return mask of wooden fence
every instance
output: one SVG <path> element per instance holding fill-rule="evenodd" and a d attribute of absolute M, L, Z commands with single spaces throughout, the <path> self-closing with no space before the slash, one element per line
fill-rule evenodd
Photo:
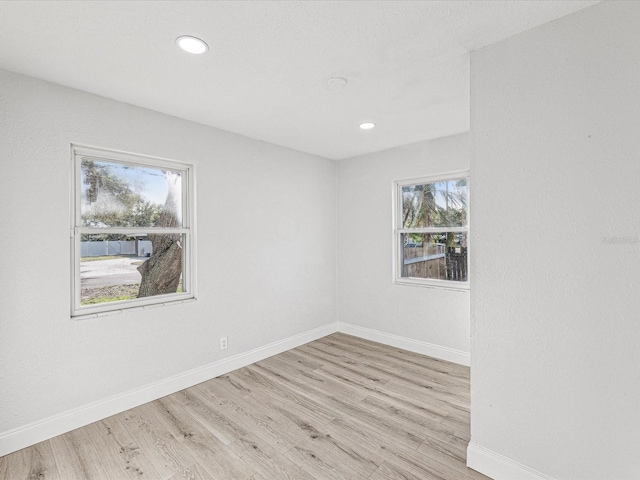
<path fill-rule="evenodd" d="M 447 279 L 449 280 L 462 281 L 467 281 L 468 258 L 467 247 L 447 247 L 446 258 Z"/>
<path fill-rule="evenodd" d="M 467 247 L 447 247 L 443 244 L 430 244 L 425 247 L 421 246 L 411 247 L 404 247 L 403 252 L 403 277 L 423 278 L 444 280 L 467 281 Z"/>

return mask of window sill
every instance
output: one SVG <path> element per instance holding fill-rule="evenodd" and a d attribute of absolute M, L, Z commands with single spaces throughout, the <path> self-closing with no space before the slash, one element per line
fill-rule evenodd
<path fill-rule="evenodd" d="M 72 320 L 85 320 L 102 317 L 122 314 L 136 311 L 149 310 L 161 307 L 170 306 L 193 302 L 197 300 L 194 296 L 193 298 L 182 299 L 150 304 L 142 306 L 137 306 L 126 307 L 100 312 L 82 314 L 82 313 L 70 316 Z"/>
<path fill-rule="evenodd" d="M 407 278 L 400 279 L 395 279 L 392 284 L 400 285 L 445 290 L 465 292 L 471 291 L 469 282 L 452 282 L 433 280 L 432 281 L 426 280 Z"/>

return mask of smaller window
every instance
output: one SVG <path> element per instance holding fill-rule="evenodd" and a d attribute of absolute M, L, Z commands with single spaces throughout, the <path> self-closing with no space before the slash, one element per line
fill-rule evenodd
<path fill-rule="evenodd" d="M 395 182 L 394 255 L 394 281 L 398 283 L 468 289 L 469 199 L 468 172 L 456 172 L 447 175 Z"/>
<path fill-rule="evenodd" d="M 107 313 L 133 307 L 143 307 L 194 298 L 193 257 L 193 167 L 188 164 L 112 151 L 72 146 L 75 195 L 72 232 L 73 263 L 72 268 L 72 316 Z"/>

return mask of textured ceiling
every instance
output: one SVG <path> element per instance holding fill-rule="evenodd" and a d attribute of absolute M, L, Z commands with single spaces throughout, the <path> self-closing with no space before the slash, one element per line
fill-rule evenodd
<path fill-rule="evenodd" d="M 598 2 L 593 1 L 269 1 L 194 2 L 186 1 L 115 1 L 31 2 L 0 2 L 0 68 L 14 71 L 332 159 L 339 159 L 469 130 L 469 51 L 481 47 Z M 174 39 L 185 34 L 204 38 L 211 50 L 203 56 L 188 55 L 177 48 Z M 331 90 L 325 81 L 333 75 L 348 78 L 347 87 Z M 377 129 L 362 132 L 356 126 L 363 121 L 377 122 Z"/>

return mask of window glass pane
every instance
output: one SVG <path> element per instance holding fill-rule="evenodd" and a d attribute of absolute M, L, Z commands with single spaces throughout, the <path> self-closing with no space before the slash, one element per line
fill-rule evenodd
<path fill-rule="evenodd" d="M 82 236 L 80 244 L 81 253 L 80 272 L 81 294 L 81 305 L 92 305 L 159 295 L 184 292 L 182 283 L 184 264 L 184 235 L 177 234 L 159 235 L 144 235 L 133 237 L 117 234 L 93 234 Z M 163 253 L 153 258 L 155 265 L 163 268 L 151 268 L 149 263 L 154 247 Z"/>
<path fill-rule="evenodd" d="M 402 228 L 451 227 L 461 227 L 467 225 L 467 178 L 462 178 L 423 184 L 406 185 L 402 187 Z"/>
<path fill-rule="evenodd" d="M 407 277 L 444 280 L 461 281 L 467 281 L 467 233 L 446 232 L 448 233 L 413 233 L 400 235 L 402 258 L 402 277 Z"/>
<path fill-rule="evenodd" d="M 109 227 L 182 227 L 182 181 L 181 172 L 139 165 L 111 162 L 83 156 L 81 163 L 81 226 L 102 228 Z"/>

